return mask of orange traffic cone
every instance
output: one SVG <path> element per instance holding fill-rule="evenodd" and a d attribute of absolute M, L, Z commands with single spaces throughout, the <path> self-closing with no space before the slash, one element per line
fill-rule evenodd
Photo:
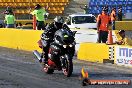
<path fill-rule="evenodd" d="M 112 30 L 109 30 L 107 42 L 108 46 L 109 45 L 113 44 L 113 39 L 112 34 Z"/>

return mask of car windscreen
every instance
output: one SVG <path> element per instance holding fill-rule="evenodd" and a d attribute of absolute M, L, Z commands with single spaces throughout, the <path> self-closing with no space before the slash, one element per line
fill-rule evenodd
<path fill-rule="evenodd" d="M 88 23 L 96 23 L 96 20 L 94 16 L 76 16 L 72 18 L 72 22 L 75 24 L 79 24 Z"/>

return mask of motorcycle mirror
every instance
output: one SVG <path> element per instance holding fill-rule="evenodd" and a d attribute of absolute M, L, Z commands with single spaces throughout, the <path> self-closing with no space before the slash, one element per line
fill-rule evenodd
<path fill-rule="evenodd" d="M 74 37 L 77 31 L 73 31 L 73 32 Z"/>

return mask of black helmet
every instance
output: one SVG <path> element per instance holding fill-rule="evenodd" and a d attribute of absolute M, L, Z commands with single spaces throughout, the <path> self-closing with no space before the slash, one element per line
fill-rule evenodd
<path fill-rule="evenodd" d="M 60 23 L 64 23 L 64 18 L 60 16 L 56 16 L 56 18 L 54 20 L 55 22 Z"/>
<path fill-rule="evenodd" d="M 74 41 L 74 38 L 72 33 L 65 29 L 61 29 L 57 31 L 56 30 L 55 37 L 56 37 L 58 41 L 66 43 L 70 43 Z"/>

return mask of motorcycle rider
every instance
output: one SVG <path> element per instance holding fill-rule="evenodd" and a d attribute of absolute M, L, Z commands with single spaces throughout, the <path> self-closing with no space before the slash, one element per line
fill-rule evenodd
<path fill-rule="evenodd" d="M 54 20 L 54 22 L 53 22 L 47 26 L 45 31 L 44 32 L 43 34 L 42 32 L 41 39 L 39 42 L 39 48 L 40 46 L 43 50 L 42 51 L 40 62 L 44 62 L 46 65 L 48 61 L 48 53 L 51 41 L 52 43 L 53 41 L 55 32 L 60 29 L 62 29 L 62 28 L 67 30 L 68 31 L 72 33 L 72 32 L 69 27 L 65 24 L 64 25 L 64 21 L 63 17 L 59 16 L 57 16 Z"/>

